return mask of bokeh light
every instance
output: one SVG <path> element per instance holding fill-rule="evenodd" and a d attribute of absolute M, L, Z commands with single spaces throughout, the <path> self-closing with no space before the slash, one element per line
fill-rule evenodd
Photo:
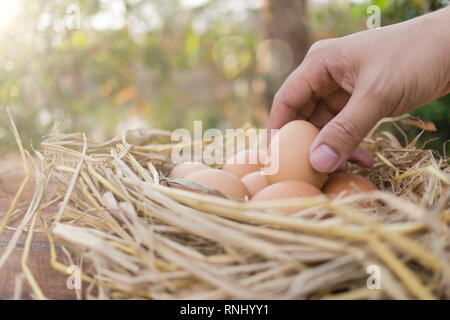
<path fill-rule="evenodd" d="M 0 31 L 6 27 L 13 27 L 12 24 L 13 24 L 20 13 L 22 9 L 22 2 L 18 0 L 1 0 L 0 3 Z"/>
<path fill-rule="evenodd" d="M 248 46 L 242 38 L 235 36 L 230 36 L 222 39 L 215 44 L 213 54 L 214 60 L 219 68 L 223 73 L 226 78 L 232 79 L 239 75 L 241 72 L 247 68 L 252 60 L 252 56 L 250 50 Z"/>
<path fill-rule="evenodd" d="M 282 40 L 274 39 L 268 39 L 263 41 L 258 45 L 257 52 L 257 60 L 258 68 L 262 73 L 269 74 L 275 76 L 280 76 L 285 74 L 292 68 L 294 60 L 293 61 L 294 56 L 292 51 L 290 47 L 287 43 Z"/>

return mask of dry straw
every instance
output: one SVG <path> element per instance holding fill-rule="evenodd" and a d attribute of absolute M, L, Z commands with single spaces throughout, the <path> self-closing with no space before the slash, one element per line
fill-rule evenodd
<path fill-rule="evenodd" d="M 75 269 L 62 261 L 79 266 L 82 289 L 76 292 L 78 298 L 125 299 L 444 299 L 450 298 L 449 261 L 449 203 L 450 167 L 447 159 L 417 147 L 417 140 L 401 143 L 392 133 L 382 130 L 385 122 L 399 129 L 402 124 L 424 126 L 409 118 L 383 119 L 364 141 L 364 145 L 372 151 L 376 159 L 374 167 L 370 169 L 351 168 L 375 182 L 382 191 L 331 200 L 324 196 L 313 198 L 260 202 L 256 203 L 226 199 L 214 191 L 179 180 L 168 179 L 167 174 L 172 165 L 169 155 L 173 146 L 168 140 L 170 132 L 159 130 L 141 130 L 103 143 L 90 142 L 83 134 L 53 133 L 47 137 L 33 157 L 24 149 L 13 121 L 10 116 L 13 132 L 24 162 L 25 178 L 8 211 L 3 215 L 0 226 L 0 236 L 13 218 L 22 220 L 0 258 L 0 268 L 4 265 L 22 233 L 28 233 L 21 263 L 23 274 L 17 278 L 16 297 L 20 296 L 23 278 L 32 288 L 34 298 L 45 299 L 46 293 L 35 279 L 32 270 L 27 264 L 33 233 L 44 232 L 50 242 L 51 265 L 58 271 L 72 275 Z M 18 209 L 22 192 L 32 179 L 35 191 L 32 199 Z M 370 270 L 378 270 L 382 284 L 378 290 L 374 288 Z M 204 191 L 200 193 L 174 188 L 179 184 Z M 296 214 L 282 214 L 278 209 L 287 207 L 297 209 Z M 45 208 L 56 203 L 59 207 L 51 214 L 44 214 Z M 46 189 L 55 185 L 58 191 L 46 197 Z"/>

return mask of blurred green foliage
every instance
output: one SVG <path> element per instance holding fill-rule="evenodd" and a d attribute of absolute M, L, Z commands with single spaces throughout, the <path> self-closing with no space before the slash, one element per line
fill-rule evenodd
<path fill-rule="evenodd" d="M 171 129 L 182 127 L 191 128 L 193 120 L 202 119 L 204 127 L 237 127 L 249 122 L 262 126 L 267 117 L 267 108 L 263 96 L 265 89 L 263 80 L 266 75 L 261 71 L 258 48 L 262 40 L 260 12 L 264 0 L 13 0 L 0 2 L 0 115 L 0 149 L 5 150 L 14 146 L 4 108 L 8 107 L 12 109 L 25 144 L 39 143 L 41 136 L 49 132 L 55 122 L 59 122 L 62 131 L 85 131 L 95 138 L 104 138 L 126 127 L 149 126 Z M 441 1 L 397 0 L 379 0 L 355 3 L 342 1 L 317 4 L 314 0 L 309 0 L 309 12 L 311 42 L 321 38 L 336 37 L 365 29 L 367 4 L 373 3 L 382 7 L 382 24 L 386 25 L 407 19 L 438 8 Z M 439 129 L 440 139 L 433 147 L 440 147 L 443 141 L 450 138 L 449 95 L 414 112 L 425 120 L 435 122 Z"/>

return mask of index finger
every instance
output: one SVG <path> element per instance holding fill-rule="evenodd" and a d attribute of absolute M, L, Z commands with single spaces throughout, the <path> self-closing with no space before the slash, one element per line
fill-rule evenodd
<path fill-rule="evenodd" d="M 325 65 L 322 61 L 318 62 L 310 59 L 305 59 L 303 63 L 288 77 L 276 94 L 273 103 L 269 119 L 268 129 L 279 129 L 287 123 L 297 118 L 298 114 L 304 112 L 302 116 L 309 117 L 313 110 L 306 110 L 306 106 L 315 97 L 322 97 L 328 95 L 339 87 L 331 77 Z"/>

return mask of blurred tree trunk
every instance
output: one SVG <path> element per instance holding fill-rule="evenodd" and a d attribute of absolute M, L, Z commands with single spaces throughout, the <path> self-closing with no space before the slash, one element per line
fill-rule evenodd
<path fill-rule="evenodd" d="M 292 61 L 277 61 L 276 64 L 282 66 L 283 70 L 282 75 L 275 72 L 270 72 L 265 74 L 265 80 L 266 84 L 264 98 L 267 108 L 270 108 L 275 93 L 284 80 L 302 61 L 308 49 L 309 40 L 307 24 L 307 0 L 265 0 L 264 6 L 262 11 L 263 39 L 267 39 L 280 40 L 290 48 L 292 56 Z M 283 59 L 285 56 L 279 52 L 271 52 L 274 59 Z M 280 48 L 269 46 L 269 50 L 275 50 L 279 51 Z M 286 62 L 291 65 L 282 65 Z"/>

